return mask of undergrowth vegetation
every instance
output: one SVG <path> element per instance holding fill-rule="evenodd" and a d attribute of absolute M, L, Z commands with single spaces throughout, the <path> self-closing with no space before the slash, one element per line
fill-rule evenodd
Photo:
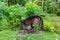
<path fill-rule="evenodd" d="M 27 36 L 19 38 L 18 36 L 18 39 L 21 40 L 60 40 L 60 0 L 0 0 L 0 40 L 15 40 L 15 38 L 19 32 L 20 30 L 21 32 L 20 28 L 21 30 L 21 22 L 23 21 L 28 17 L 32 15 L 39 15 L 43 20 L 43 24 L 42 31 L 38 34 L 27 34 Z M 34 27 L 35 31 L 36 30 L 39 28 L 37 24 L 35 24 Z M 22 36 L 23 36 L 23 35 L 22 34 Z"/>
<path fill-rule="evenodd" d="M 60 36 L 57 34 L 53 32 L 45 32 L 43 31 L 42 33 L 38 34 L 27 34 L 27 36 L 25 37 L 19 37 L 18 40 L 53 40 L 60 39 Z M 6 30 L 4 30 L 0 32 L 0 40 L 15 40 L 16 34 L 17 36 L 18 31 Z"/>
<path fill-rule="evenodd" d="M 49 22 L 45 21 L 44 23 L 43 30 L 48 31 L 54 32 L 55 30 L 55 28 L 52 23 L 53 22 Z"/>
<path fill-rule="evenodd" d="M 0 15 L 1 13 L 1 20 L 2 24 L 0 30 L 5 29 L 11 28 L 11 29 L 15 28 L 19 28 L 20 26 L 21 21 L 25 20 L 27 17 L 34 14 L 43 15 L 43 12 L 40 6 L 37 5 L 32 3 L 33 2 L 28 2 L 25 7 L 23 7 L 17 4 L 18 5 L 11 6 L 9 7 L 4 5 L 4 3 L 1 2 L 1 8 L 3 7 L 3 9 L 1 9 L 1 11 Z M 5 9 L 4 10 L 4 8 L 5 8 Z M 4 26 L 4 27 L 3 28 L 3 26 Z M 3 5 L 2 5 L 2 4 L 3 4 Z"/>
<path fill-rule="evenodd" d="M 11 29 L 20 29 L 21 27 L 21 22 L 27 18 L 28 16 L 36 14 L 42 17 L 44 24 L 43 29 L 44 31 L 48 31 L 60 33 L 59 30 L 60 32 L 60 16 L 59 18 L 60 14 L 59 16 L 60 12 L 60 8 L 59 10 L 60 5 L 58 1 L 57 4 L 58 4 L 56 9 L 58 10 L 55 10 L 52 5 L 54 3 L 50 4 L 48 1 L 44 1 L 46 2 L 45 5 L 46 5 L 44 9 L 46 11 L 43 11 L 42 6 L 37 4 L 38 3 L 34 3 L 30 1 L 29 1 L 24 4 L 25 6 L 20 5 L 17 3 L 14 5 L 12 5 L 8 6 L 8 2 L 7 1 L 5 2 L 1 0 L 0 3 L 0 30 Z M 40 0 L 40 1 L 41 1 L 42 0 Z M 48 4 L 49 4 L 49 5 L 48 6 Z M 46 20 L 46 21 L 45 22 L 45 20 Z"/>

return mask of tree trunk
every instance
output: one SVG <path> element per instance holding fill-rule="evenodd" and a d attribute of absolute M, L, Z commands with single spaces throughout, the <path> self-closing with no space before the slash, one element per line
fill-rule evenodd
<path fill-rule="evenodd" d="M 57 0 L 54 0 L 54 6 L 56 9 Z"/>
<path fill-rule="evenodd" d="M 42 0 L 42 8 L 44 12 L 44 0 Z"/>

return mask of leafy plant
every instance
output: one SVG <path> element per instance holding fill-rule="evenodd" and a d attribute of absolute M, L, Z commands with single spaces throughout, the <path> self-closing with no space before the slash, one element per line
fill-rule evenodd
<path fill-rule="evenodd" d="M 43 14 L 43 12 L 41 6 L 38 6 L 37 4 L 30 2 L 28 2 L 25 6 L 26 10 L 26 14 L 29 16 L 35 14 L 39 15 Z"/>
<path fill-rule="evenodd" d="M 38 24 L 34 24 L 34 26 L 33 24 L 34 30 L 38 30 L 39 27 Z"/>
<path fill-rule="evenodd" d="M 22 18 L 23 14 L 24 16 L 25 10 L 24 11 L 25 8 L 17 4 L 18 5 L 10 6 L 11 7 L 5 6 L 6 5 L 2 2 L 0 2 L 1 3 L 0 8 L 0 16 L 1 24 L 2 24 L 0 28 L 0 30 L 3 29 L 9 29 L 10 28 L 11 29 L 16 28 L 20 28 L 21 20 L 24 20 Z"/>
<path fill-rule="evenodd" d="M 45 21 L 44 23 L 43 30 L 48 31 L 54 32 L 55 30 L 54 26 L 53 26 L 52 22 L 49 22 Z"/>
<path fill-rule="evenodd" d="M 21 6 L 17 4 L 18 5 L 8 7 L 8 9 L 6 9 L 6 12 L 10 15 L 8 17 L 10 25 L 12 26 L 11 29 L 14 28 L 19 28 L 21 23 L 22 17 L 24 15 L 24 11 L 26 10 L 22 10 L 25 8 Z"/>

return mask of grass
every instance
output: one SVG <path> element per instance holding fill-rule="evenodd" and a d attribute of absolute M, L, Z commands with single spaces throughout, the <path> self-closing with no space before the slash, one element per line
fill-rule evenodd
<path fill-rule="evenodd" d="M 60 35 L 57 34 L 52 32 L 43 32 L 40 34 L 29 34 L 25 37 L 20 37 L 19 40 L 56 40 L 57 37 L 59 40 L 60 36 Z M 4 30 L 0 32 L 0 40 L 14 40 L 15 37 L 18 32 L 18 31 L 6 30 Z"/>
<path fill-rule="evenodd" d="M 0 40 L 13 40 L 14 38 L 17 33 L 17 31 L 8 30 L 4 30 L 0 32 Z"/>
<path fill-rule="evenodd" d="M 28 35 L 24 38 L 19 38 L 19 40 L 53 40 L 60 39 L 60 36 L 58 34 L 49 32 L 43 32 L 42 35 L 34 34 L 30 34 Z"/>

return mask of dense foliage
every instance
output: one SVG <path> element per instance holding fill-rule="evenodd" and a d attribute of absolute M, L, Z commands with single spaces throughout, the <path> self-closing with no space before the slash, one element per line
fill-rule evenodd
<path fill-rule="evenodd" d="M 49 22 L 45 21 L 44 23 L 43 30 L 48 31 L 54 32 L 55 30 L 54 26 L 53 26 L 52 22 Z"/>
<path fill-rule="evenodd" d="M 45 3 L 44 3 L 44 10 L 42 9 L 42 0 L 34 0 L 33 2 L 32 0 L 0 0 L 0 30 L 4 30 L 4 29 L 15 29 L 16 28 L 16 29 L 20 29 L 21 28 L 21 22 L 27 18 L 29 16 L 34 14 L 36 14 L 42 17 L 43 21 L 44 21 L 44 27 L 43 27 L 43 30 L 45 30 L 45 31 L 52 31 L 53 32 L 53 31 L 56 31 L 58 34 L 60 29 L 59 28 L 60 28 L 60 25 L 57 24 L 56 23 L 54 23 L 55 21 L 53 22 L 53 20 L 52 19 L 56 20 L 55 19 L 59 18 L 58 19 L 60 20 L 60 19 L 59 19 L 60 17 L 58 18 L 58 16 L 60 16 L 60 1 L 58 0 L 58 1 L 56 1 L 56 5 L 55 4 L 53 0 L 50 0 L 48 1 L 48 0 L 46 0 L 44 1 Z M 54 19 L 53 17 L 57 17 L 57 18 Z M 56 24 L 57 26 L 54 25 Z M 46 20 L 45 22 L 44 20 Z M 48 21 L 50 21 L 49 23 Z M 55 7 L 55 6 L 57 6 Z M 50 16 L 48 17 L 48 16 Z M 60 21 L 59 22 L 60 22 Z M 36 26 L 36 25 L 35 26 Z"/>

